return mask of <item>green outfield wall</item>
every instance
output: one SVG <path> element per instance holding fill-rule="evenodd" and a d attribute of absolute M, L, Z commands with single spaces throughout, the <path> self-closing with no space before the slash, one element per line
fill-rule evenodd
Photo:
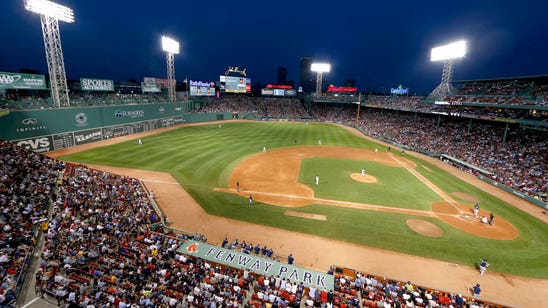
<path fill-rule="evenodd" d="M 188 102 L 182 103 L 171 103 L 113 106 L 28 110 L 12 111 L 0 119 L 0 139 L 12 141 L 19 145 L 27 147 L 38 152 L 46 152 L 70 147 L 120 136 L 133 134 L 184 123 L 184 111 L 188 112 Z"/>
<path fill-rule="evenodd" d="M 209 122 L 212 121 L 228 120 L 232 119 L 232 113 L 228 112 L 219 112 L 215 113 L 203 113 L 189 114 L 185 113 L 184 116 L 185 123 Z"/>

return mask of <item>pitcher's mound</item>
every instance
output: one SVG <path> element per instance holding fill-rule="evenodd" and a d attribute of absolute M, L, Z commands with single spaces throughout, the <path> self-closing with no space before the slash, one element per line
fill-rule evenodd
<path fill-rule="evenodd" d="M 359 182 L 364 183 L 376 183 L 378 179 L 373 176 L 366 174 L 365 176 L 361 176 L 361 174 L 359 173 L 352 173 L 351 176 L 352 179 Z"/>
<path fill-rule="evenodd" d="M 443 231 L 441 228 L 434 224 L 428 221 L 420 219 L 408 219 L 406 222 L 409 227 L 410 228 L 414 231 L 422 235 L 429 237 L 439 238 L 439 237 L 443 236 Z"/>

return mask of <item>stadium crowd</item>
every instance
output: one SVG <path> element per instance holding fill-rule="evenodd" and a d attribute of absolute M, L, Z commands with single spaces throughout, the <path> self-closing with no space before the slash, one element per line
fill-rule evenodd
<path fill-rule="evenodd" d="M 166 96 L 161 94 L 149 93 L 105 93 L 75 92 L 71 92 L 69 97 L 71 107 L 103 106 L 114 105 L 148 104 L 161 103 L 166 102 Z M 3 94 L 0 97 L 0 108 L 15 110 L 42 109 L 55 108 L 51 98 L 34 95 L 25 95 Z"/>
<path fill-rule="evenodd" d="M 224 248 L 241 251 L 246 254 L 253 254 L 257 256 L 261 256 L 264 258 L 272 259 L 278 261 L 280 260 L 274 253 L 273 249 L 269 248 L 265 245 L 261 246 L 260 244 L 253 245 L 253 243 L 248 243 L 244 240 L 240 242 L 238 239 L 235 239 L 230 243 L 227 237 L 222 242 L 220 246 Z"/>
<path fill-rule="evenodd" d="M 496 104 L 507 104 L 512 105 L 512 102 L 527 102 L 520 105 L 534 105 L 540 107 L 544 105 L 544 101 L 534 102 L 526 101 L 521 97 L 511 97 L 491 96 L 486 98 L 481 101 L 477 101 L 475 97 L 465 96 L 454 95 L 448 96 L 443 99 L 447 104 L 436 104 L 433 102 L 423 101 L 422 97 L 370 96 L 365 105 L 381 108 L 406 111 L 414 111 L 426 113 L 434 113 L 458 116 L 462 116 L 467 115 L 492 118 L 497 117 L 511 119 L 521 119 L 539 121 L 547 121 L 548 117 L 545 113 L 533 111 L 531 109 L 511 108 L 502 108 Z M 464 105 L 464 103 L 484 103 L 495 102 L 492 107 L 481 107 L 468 104 Z"/>
<path fill-rule="evenodd" d="M 258 118 L 291 119 L 309 118 L 310 116 L 305 109 L 301 102 L 295 98 L 271 98 L 265 97 L 261 98 L 233 95 L 226 95 L 216 99 L 209 101 L 204 105 L 194 110 L 193 113 L 227 112 L 236 113 L 249 113 Z"/>
<path fill-rule="evenodd" d="M 31 151 L 0 140 L 0 207 L 2 211 L 0 215 L 0 227 L 3 231 L 0 235 L 0 305 L 6 305 L 14 300 L 21 279 L 25 274 L 25 269 L 35 244 L 35 237 L 38 231 L 39 224 L 46 221 L 47 209 L 51 198 L 55 198 L 54 187 L 58 177 L 57 173 L 62 169 L 64 164 Z"/>
<path fill-rule="evenodd" d="M 165 95 L 150 93 L 100 93 L 78 92 L 80 93 L 71 93 L 70 98 L 71 106 L 79 107 L 92 106 L 121 105 L 144 104 L 150 104 L 166 102 L 166 98 Z"/>

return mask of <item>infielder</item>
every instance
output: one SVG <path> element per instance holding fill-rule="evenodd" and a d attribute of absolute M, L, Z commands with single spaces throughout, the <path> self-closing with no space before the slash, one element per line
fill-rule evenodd
<path fill-rule="evenodd" d="M 263 146 L 263 151 L 262 149 L 263 153 L 266 152 L 267 152 L 266 147 L 267 146 Z"/>
<path fill-rule="evenodd" d="M 361 171 L 361 176 L 364 177 L 365 175 L 365 171 L 366 173 L 365 168 L 362 168 Z"/>
<path fill-rule="evenodd" d="M 482 258 L 480 263 L 479 266 L 480 270 L 480 274 L 482 277 L 486 269 L 490 264 L 489 263 L 488 264 L 486 260 Z"/>
<path fill-rule="evenodd" d="M 476 203 L 473 210 L 474 216 L 476 219 L 478 216 L 480 207 L 478 203 Z"/>

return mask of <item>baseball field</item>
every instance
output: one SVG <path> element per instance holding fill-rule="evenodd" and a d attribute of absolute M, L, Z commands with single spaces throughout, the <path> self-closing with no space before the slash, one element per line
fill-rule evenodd
<path fill-rule="evenodd" d="M 59 157 L 68 161 L 169 173 L 201 206 L 208 214 L 365 246 L 372 247 L 474 267 L 481 256 L 491 263 L 489 271 L 543 279 L 548 279 L 548 229 L 545 222 L 450 174 L 433 164 L 414 156 L 403 155 L 394 148 L 389 152 L 387 146 L 362 137 L 346 128 L 331 124 L 278 122 L 224 122 L 182 127 L 174 130 L 142 137 L 142 146 L 133 139 Z M 492 226 L 481 222 L 480 217 L 495 214 Z M 477 201 L 481 207 L 479 217 L 475 219 L 472 209 Z M 279 247 L 277 253 L 291 253 Z M 248 198 L 252 194 L 253 205 L 249 205 Z M 320 183 L 314 183 L 317 175 Z"/>

